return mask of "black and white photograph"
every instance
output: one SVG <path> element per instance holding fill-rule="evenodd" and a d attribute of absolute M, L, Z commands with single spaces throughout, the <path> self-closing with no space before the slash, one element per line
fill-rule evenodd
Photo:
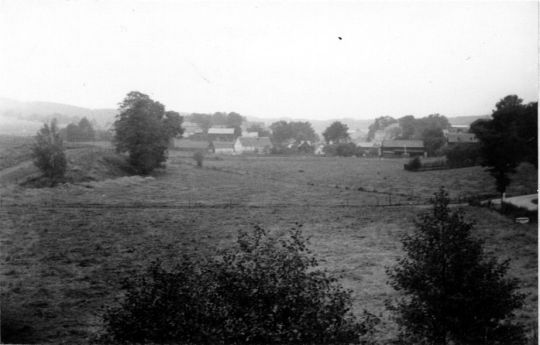
<path fill-rule="evenodd" d="M 519 1 L 183 0 L 0 0 L 0 344 L 339 345 L 538 345 L 538 129 L 540 1 Z"/>

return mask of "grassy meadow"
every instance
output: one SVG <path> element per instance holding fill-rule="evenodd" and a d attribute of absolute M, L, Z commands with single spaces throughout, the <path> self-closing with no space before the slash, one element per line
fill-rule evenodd
<path fill-rule="evenodd" d="M 104 309 L 119 297 L 122 281 L 139 271 L 155 258 L 171 260 L 181 255 L 214 255 L 217 249 L 231 245 L 240 229 L 249 229 L 257 224 L 278 233 L 301 223 L 322 266 L 340 279 L 341 283 L 352 291 L 355 312 L 359 315 L 365 309 L 381 317 L 380 334 L 381 344 L 395 333 L 395 328 L 383 304 L 396 293 L 386 283 L 385 268 L 393 264 L 402 253 L 399 239 L 402 234 L 413 229 L 415 215 L 428 210 L 426 202 L 441 185 L 447 186 L 453 198 L 477 194 L 495 194 L 493 180 L 480 167 L 415 173 L 403 171 L 404 160 L 312 157 L 207 157 L 203 169 L 194 167 L 194 160 L 172 151 L 166 168 L 150 177 L 120 176 L 113 171 L 108 177 L 104 169 L 97 169 L 92 178 L 51 188 L 27 188 L 11 183 L 0 187 L 0 266 L 2 341 L 21 343 L 89 343 L 101 329 L 100 317 Z M 487 250 L 501 259 L 511 259 L 510 274 L 522 280 L 522 291 L 528 294 L 525 307 L 517 313 L 518 320 L 535 327 L 537 318 L 537 224 L 515 224 L 512 220 L 486 208 L 463 206 L 467 218 L 476 222 L 475 235 L 485 240 Z M 536 170 L 528 165 L 521 167 L 508 194 L 524 194 L 536 191 Z M 85 162 L 108 162 L 114 158 L 102 160 L 107 148 L 93 149 L 82 147 L 71 149 L 72 161 Z M 81 172 L 92 168 L 80 164 Z"/>

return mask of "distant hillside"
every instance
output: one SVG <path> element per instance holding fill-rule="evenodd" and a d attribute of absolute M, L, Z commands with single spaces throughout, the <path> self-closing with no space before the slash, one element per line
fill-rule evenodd
<path fill-rule="evenodd" d="M 0 98 L 0 134 L 25 135 L 33 135 L 41 127 L 43 123 L 55 117 L 62 127 L 72 122 L 76 122 L 86 116 L 90 121 L 95 121 L 99 127 L 107 127 L 111 125 L 117 112 L 115 109 L 91 109 L 64 104 L 49 102 L 23 102 L 6 98 Z"/>
<path fill-rule="evenodd" d="M 56 118 L 62 127 L 72 122 L 77 122 L 85 116 L 91 121 L 95 121 L 100 128 L 109 128 L 112 124 L 117 111 L 116 109 L 92 109 L 65 104 L 49 102 L 23 102 L 11 99 L 0 97 L 0 134 L 19 135 L 34 135 L 44 122 L 48 121 L 53 118 Z M 369 127 L 374 121 L 374 119 L 366 119 L 340 118 L 325 120 L 293 119 L 294 118 L 266 118 L 252 117 L 248 116 L 248 121 L 253 122 L 260 122 L 264 123 L 268 126 L 273 123 L 281 120 L 290 121 L 310 121 L 315 131 L 320 134 L 334 121 L 340 121 L 348 126 L 350 130 L 357 132 L 366 132 Z M 450 123 L 454 125 L 468 125 L 480 118 L 489 118 L 489 115 L 478 115 L 476 116 L 470 116 L 448 117 Z"/>

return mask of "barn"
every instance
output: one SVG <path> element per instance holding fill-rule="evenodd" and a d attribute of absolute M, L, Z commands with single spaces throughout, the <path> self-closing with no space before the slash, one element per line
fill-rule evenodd
<path fill-rule="evenodd" d="M 422 140 L 383 140 L 380 147 L 380 156 L 420 156 L 425 155 L 425 149 L 424 144 Z"/>

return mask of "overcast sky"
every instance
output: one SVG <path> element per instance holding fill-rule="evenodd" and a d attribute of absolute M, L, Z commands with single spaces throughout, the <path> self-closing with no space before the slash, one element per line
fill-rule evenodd
<path fill-rule="evenodd" d="M 93 108 L 116 108 L 128 91 L 138 90 L 165 104 L 168 109 L 184 112 L 234 111 L 250 116 L 324 119 L 341 117 L 368 118 L 384 115 L 401 116 L 409 113 L 420 117 L 434 112 L 450 116 L 489 114 L 498 100 L 508 94 L 517 94 L 527 102 L 536 100 L 538 92 L 538 2 L 389 2 L 323 1 L 318 2 L 220 1 L 195 2 L 191 1 L 0 1 L 0 96 L 29 101 L 38 100 L 65 103 Z"/>

